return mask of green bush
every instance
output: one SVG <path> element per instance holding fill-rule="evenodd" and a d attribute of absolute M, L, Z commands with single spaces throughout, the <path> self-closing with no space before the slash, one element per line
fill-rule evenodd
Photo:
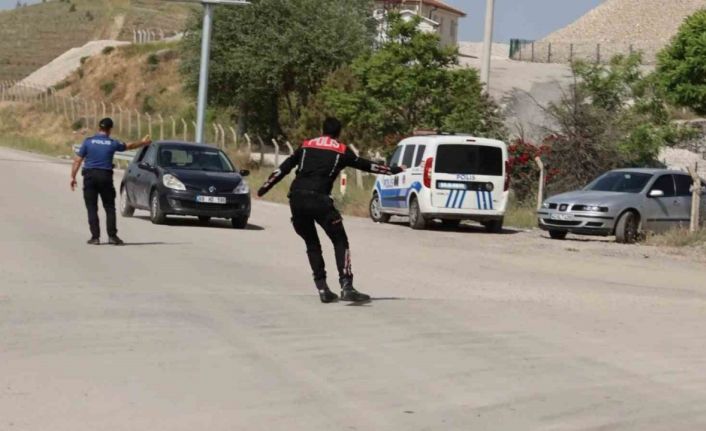
<path fill-rule="evenodd" d="M 114 81 L 107 81 L 100 84 L 100 88 L 104 95 L 108 96 L 112 93 L 115 88 L 116 84 Z"/>
<path fill-rule="evenodd" d="M 115 47 L 111 46 L 107 46 L 102 50 L 102 54 L 104 55 L 108 55 L 112 53 L 115 49 Z"/>
<path fill-rule="evenodd" d="M 156 53 L 151 53 L 147 58 L 147 62 L 148 68 L 151 72 L 152 71 L 156 70 L 160 62 L 160 60 Z"/>
<path fill-rule="evenodd" d="M 72 122 L 71 128 L 73 131 L 77 131 L 82 129 L 85 127 L 86 121 L 84 118 L 80 118 L 73 123 Z"/>

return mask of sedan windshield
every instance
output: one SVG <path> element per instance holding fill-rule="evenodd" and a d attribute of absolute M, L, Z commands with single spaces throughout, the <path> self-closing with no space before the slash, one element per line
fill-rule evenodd
<path fill-rule="evenodd" d="M 160 149 L 158 160 L 158 166 L 165 168 L 170 168 L 188 170 L 193 170 L 217 172 L 234 172 L 234 167 L 226 155 L 220 150 L 208 148 L 184 147 L 166 147 Z"/>
<path fill-rule="evenodd" d="M 585 190 L 609 192 L 628 193 L 638 193 L 643 190 L 646 185 L 652 177 L 651 174 L 631 172 L 610 172 L 600 177 L 587 186 Z"/>

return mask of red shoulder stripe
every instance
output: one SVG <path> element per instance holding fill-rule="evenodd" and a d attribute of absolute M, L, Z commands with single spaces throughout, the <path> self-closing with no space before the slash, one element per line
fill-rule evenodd
<path fill-rule="evenodd" d="M 304 142 L 302 146 L 304 148 L 318 149 L 322 150 L 333 151 L 344 155 L 347 149 L 345 145 L 333 139 L 326 136 L 310 140 Z"/>

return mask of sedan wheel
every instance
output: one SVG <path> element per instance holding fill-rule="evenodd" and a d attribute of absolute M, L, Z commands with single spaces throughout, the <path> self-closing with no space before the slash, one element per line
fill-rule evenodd
<path fill-rule="evenodd" d="M 135 209 L 134 207 L 130 205 L 129 200 L 126 189 L 126 186 L 122 186 L 120 194 L 120 212 L 123 217 L 131 217 L 134 215 Z"/>
<path fill-rule="evenodd" d="M 153 191 L 150 201 L 150 217 L 153 224 L 164 224 L 166 221 L 166 216 L 163 211 L 162 211 L 158 191 Z"/>
<path fill-rule="evenodd" d="M 639 237 L 639 217 L 634 211 L 627 211 L 619 219 L 616 228 L 615 234 L 616 238 L 616 242 L 621 243 L 632 244 L 638 241 Z"/>

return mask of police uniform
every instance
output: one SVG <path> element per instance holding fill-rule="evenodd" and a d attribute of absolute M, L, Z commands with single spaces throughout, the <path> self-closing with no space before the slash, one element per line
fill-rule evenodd
<path fill-rule="evenodd" d="M 401 172 L 400 168 L 390 168 L 359 157 L 347 146 L 328 136 L 323 136 L 305 142 L 274 171 L 258 192 L 258 196 L 263 196 L 276 184 L 296 168 L 296 177 L 292 183 L 289 195 L 293 227 L 297 234 L 305 241 L 309 263 L 313 272 L 314 280 L 324 303 L 327 290 L 325 266 L 320 241 L 314 224 L 319 224 L 333 243 L 342 292 L 342 299 L 349 297 L 368 299 L 367 295 L 345 295 L 351 292 L 358 294 L 352 286 L 353 277 L 349 244 L 342 218 L 330 196 L 335 179 L 344 168 L 349 167 L 377 174 L 395 174 Z"/>
<path fill-rule="evenodd" d="M 103 132 L 96 135 L 85 139 L 76 154 L 84 160 L 82 172 L 83 180 L 83 195 L 88 214 L 88 221 L 92 238 L 97 240 L 100 236 L 100 228 L 98 212 L 98 199 L 100 196 L 106 215 L 107 234 L 111 238 L 115 238 L 117 234 L 115 198 L 116 192 L 113 182 L 113 157 L 116 152 L 126 151 L 126 144 L 110 137 Z"/>

